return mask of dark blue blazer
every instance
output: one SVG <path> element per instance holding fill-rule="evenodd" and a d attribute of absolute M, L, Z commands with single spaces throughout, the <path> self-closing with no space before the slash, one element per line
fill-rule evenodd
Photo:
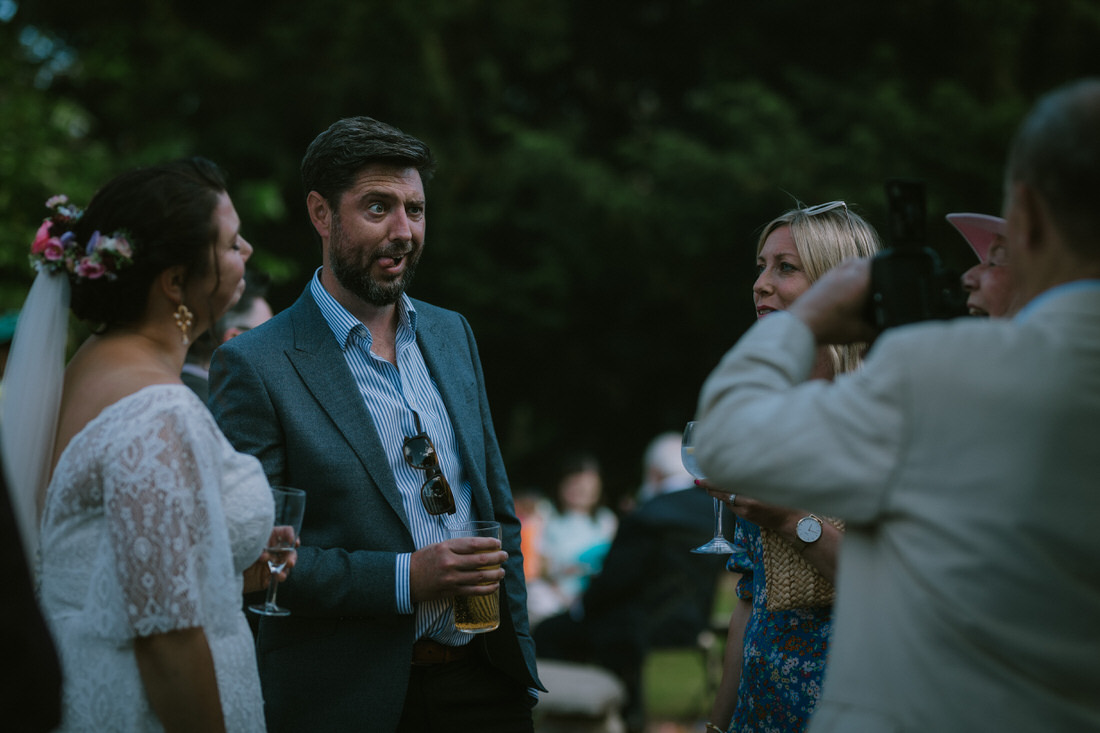
<path fill-rule="evenodd" d="M 372 420 L 332 332 L 307 288 L 296 303 L 269 321 L 217 348 L 210 369 L 210 409 L 235 448 L 259 457 L 270 481 L 305 489 L 307 502 L 296 569 L 279 590 L 279 603 L 293 609 L 290 617 L 261 620 L 257 649 L 270 731 L 391 731 L 397 726 L 405 697 L 414 639 L 414 616 L 396 612 L 395 555 L 415 550 L 399 492 Z M 484 636 L 485 651 L 494 664 L 527 687 L 539 687 L 528 624 L 519 527 L 492 422 L 474 336 L 467 321 L 457 313 L 416 301 L 418 345 L 449 412 L 478 517 L 500 520 L 508 560 L 502 588 L 502 627 Z"/>

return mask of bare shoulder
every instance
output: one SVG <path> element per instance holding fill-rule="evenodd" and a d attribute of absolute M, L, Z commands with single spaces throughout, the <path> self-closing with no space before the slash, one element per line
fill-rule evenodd
<path fill-rule="evenodd" d="M 59 456 L 71 439 L 107 407 L 149 386 L 182 384 L 179 373 L 174 373 L 163 360 L 158 359 L 139 345 L 116 339 L 110 340 L 91 337 L 77 352 L 66 368 L 55 450 L 55 459 Z"/>

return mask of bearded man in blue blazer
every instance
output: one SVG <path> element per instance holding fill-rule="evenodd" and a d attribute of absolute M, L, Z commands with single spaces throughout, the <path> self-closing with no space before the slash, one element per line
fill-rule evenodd
<path fill-rule="evenodd" d="M 279 603 L 292 610 L 291 616 L 260 620 L 258 656 L 270 731 L 529 731 L 539 683 L 528 625 L 519 526 L 491 417 L 474 335 L 462 315 L 409 298 L 405 293 L 423 249 L 426 218 L 424 184 L 435 164 L 427 145 L 397 129 L 365 116 L 338 120 L 310 144 L 302 163 L 307 210 L 322 244 L 322 264 L 297 302 L 272 320 L 218 348 L 211 366 L 211 410 L 236 448 L 259 457 L 271 482 L 305 489 L 308 497 L 294 577 L 279 587 Z M 455 630 L 452 598 L 500 591 L 500 628 L 472 636 Z M 502 542 L 487 538 L 448 539 L 447 529 L 464 520 L 496 520 L 502 525 Z"/>

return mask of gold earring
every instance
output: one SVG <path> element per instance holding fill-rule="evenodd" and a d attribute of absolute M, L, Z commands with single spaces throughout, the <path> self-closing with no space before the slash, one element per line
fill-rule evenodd
<path fill-rule="evenodd" d="M 181 330 L 181 336 L 182 344 L 186 346 L 190 344 L 190 332 L 193 322 L 193 314 L 185 305 L 181 303 L 173 315 L 176 325 Z"/>

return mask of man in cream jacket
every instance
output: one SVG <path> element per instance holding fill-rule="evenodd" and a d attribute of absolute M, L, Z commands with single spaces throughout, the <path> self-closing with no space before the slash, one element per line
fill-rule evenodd
<path fill-rule="evenodd" d="M 834 632 L 821 698 L 810 726 L 810 733 L 1028 731 L 1100 731 L 1100 343 L 1100 78 L 1072 83 L 1044 96 L 1025 119 L 1009 152 L 1005 206 L 1008 254 L 1025 307 L 1013 318 L 926 322 L 888 330 L 877 338 L 861 371 L 829 382 L 807 381 L 817 344 L 865 341 L 875 337 L 864 318 L 871 267 L 866 259 L 844 263 L 826 275 L 788 311 L 763 318 L 733 348 L 703 386 L 699 404 L 700 434 L 697 454 L 715 495 L 742 494 L 847 520 L 847 532 L 839 560 Z"/>

